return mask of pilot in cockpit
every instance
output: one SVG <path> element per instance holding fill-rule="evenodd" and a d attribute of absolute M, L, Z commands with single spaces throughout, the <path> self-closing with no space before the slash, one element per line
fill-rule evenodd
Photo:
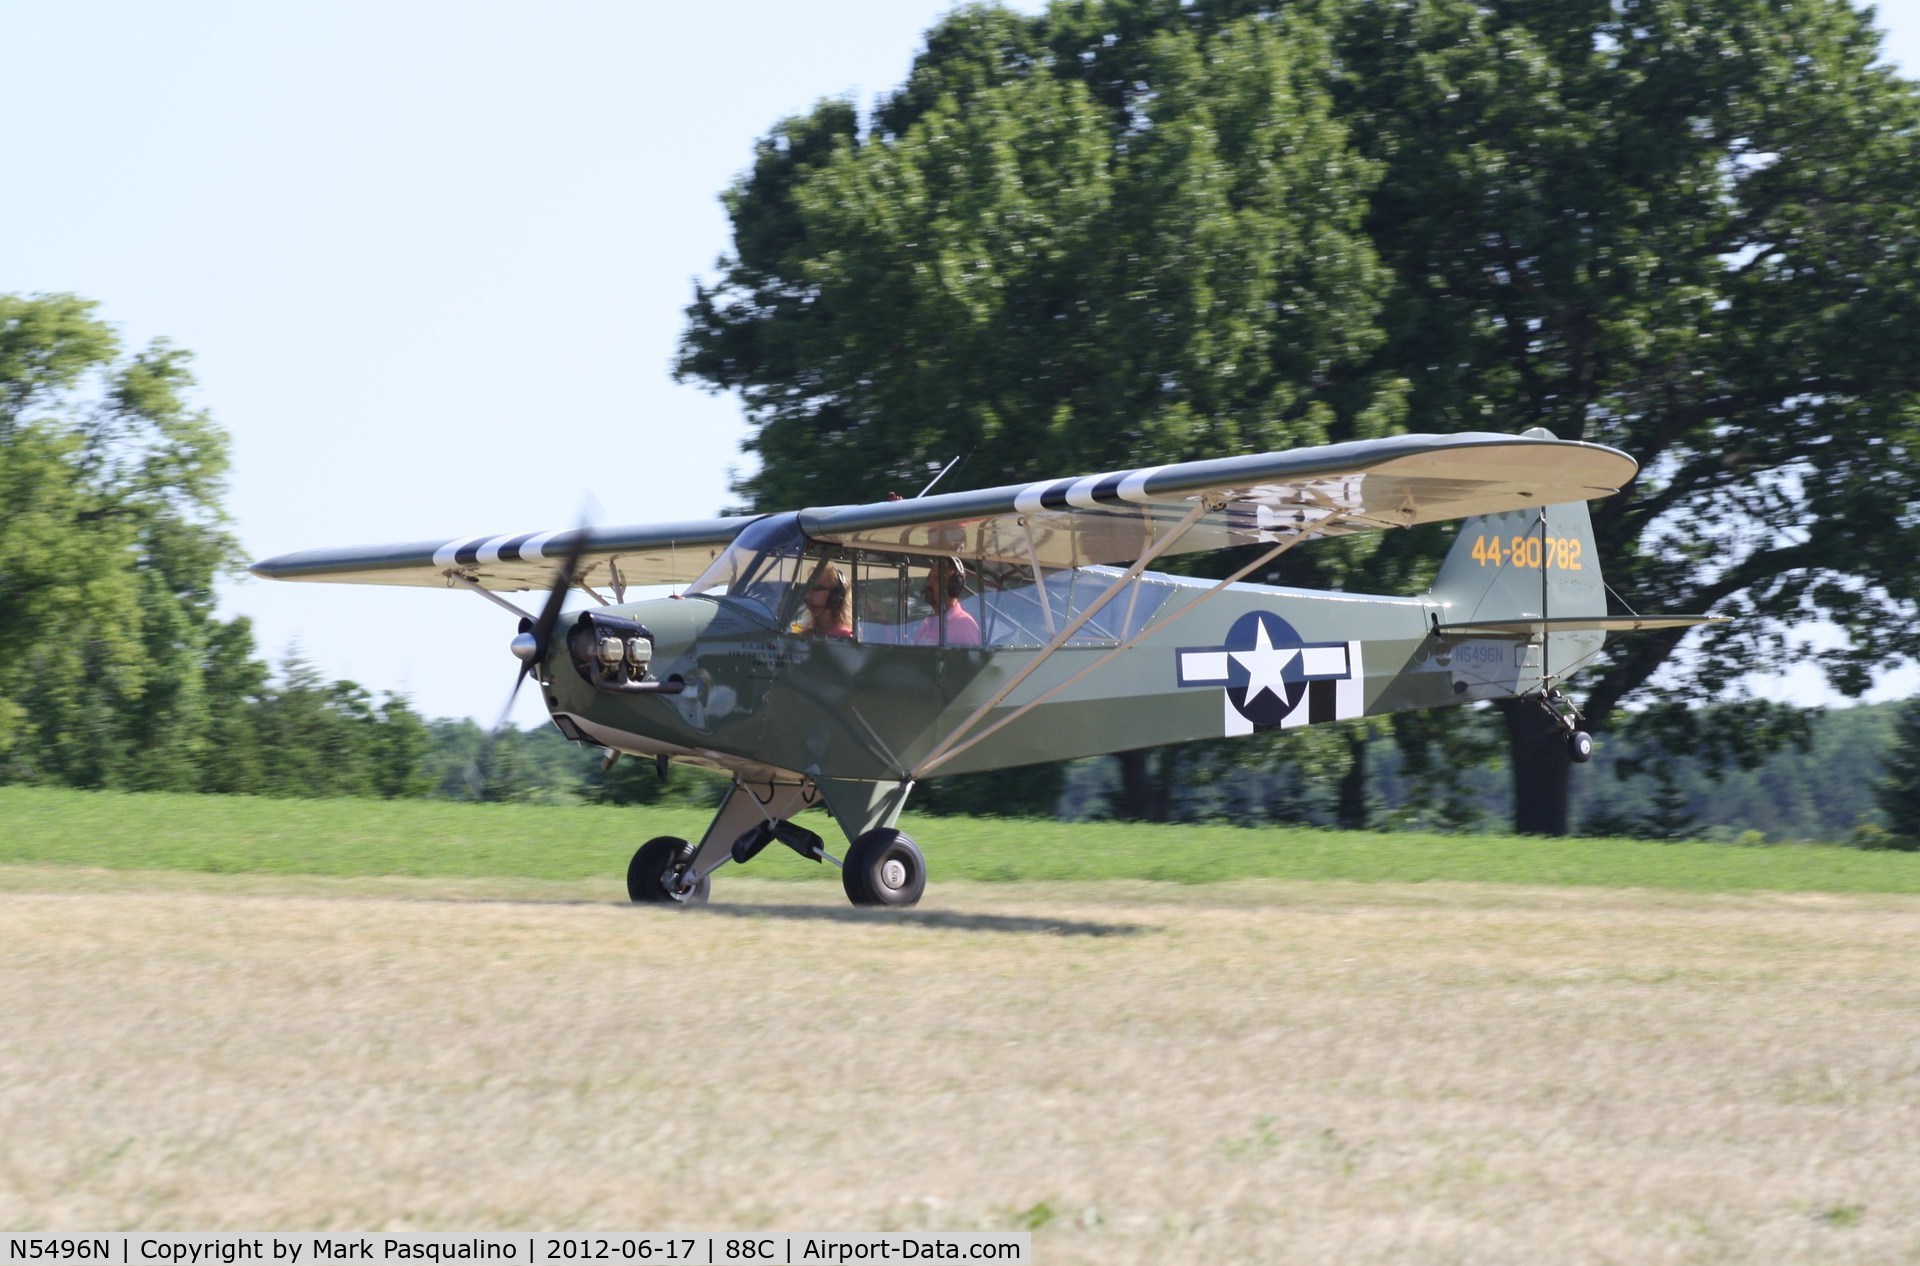
<path fill-rule="evenodd" d="M 849 592 L 846 580 L 836 565 L 830 562 L 822 562 L 815 570 L 804 595 L 807 619 L 804 631 L 813 636 L 835 639 L 852 639 L 853 633 L 850 612 Z"/>

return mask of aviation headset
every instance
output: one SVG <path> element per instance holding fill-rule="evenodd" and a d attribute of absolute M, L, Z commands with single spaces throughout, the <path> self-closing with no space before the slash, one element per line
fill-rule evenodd
<path fill-rule="evenodd" d="M 937 574 L 943 570 L 947 573 L 944 584 L 944 596 L 950 600 L 956 600 L 964 594 L 967 574 L 961 559 L 957 557 L 941 556 L 933 560 L 933 572 Z"/>

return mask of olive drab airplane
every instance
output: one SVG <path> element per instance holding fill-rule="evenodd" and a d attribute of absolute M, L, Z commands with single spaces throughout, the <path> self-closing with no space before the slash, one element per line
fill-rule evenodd
<path fill-rule="evenodd" d="M 284 580 L 422 585 L 475 591 L 522 617 L 511 647 L 563 735 L 608 751 L 726 771 L 733 783 L 702 839 L 653 838 L 635 852 L 626 881 L 634 902 L 704 902 L 720 866 L 746 863 L 773 841 L 837 866 L 854 905 L 913 905 L 925 887 L 924 855 L 897 823 L 913 786 L 926 778 L 1481 700 L 1532 698 L 1563 726 L 1575 762 L 1593 751 L 1559 685 L 1598 652 L 1607 632 L 1701 624 L 1708 616 L 1610 616 L 1585 502 L 1617 492 L 1638 469 L 1622 451 L 1529 433 L 1412 435 L 848 506 L 644 526 L 561 530 L 288 554 L 253 564 L 255 575 Z M 1239 583 L 1285 551 L 1317 538 L 1464 519 L 1429 593 L 1380 597 Z M 1179 554 L 1254 546 L 1246 565 L 1219 582 L 1171 575 L 1159 566 Z M 842 860 L 796 818 L 821 805 L 851 842 Z M 539 612 L 521 611 L 497 592 L 546 588 Z M 628 589 L 684 585 L 669 596 L 627 601 Z M 572 588 L 598 604 L 561 616 Z"/>

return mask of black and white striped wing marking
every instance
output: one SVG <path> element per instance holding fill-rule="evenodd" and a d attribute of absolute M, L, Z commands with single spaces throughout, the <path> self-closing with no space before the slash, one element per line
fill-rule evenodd
<path fill-rule="evenodd" d="M 572 528 L 466 537 L 447 540 L 315 550 L 277 556 L 252 564 L 252 573 L 271 579 L 449 587 L 460 579 L 492 591 L 544 590 L 553 583 L 553 569 L 566 558 L 583 531 L 586 538 L 575 577 L 588 584 L 645 585 L 683 585 L 697 577 L 751 519 L 725 518 L 687 522 L 588 529 Z"/>
<path fill-rule="evenodd" d="M 1625 454 L 1601 446 L 1546 438 L 1476 433 L 1450 436 L 1409 436 L 1141 468 L 861 506 L 803 510 L 799 520 L 809 536 L 855 547 L 918 554 L 952 554 L 983 561 L 1036 562 L 1046 569 L 1131 562 L 1185 522 L 1197 504 L 1204 510 L 1165 551 L 1183 553 L 1403 526 L 1609 495 L 1632 477 L 1637 465 Z"/>

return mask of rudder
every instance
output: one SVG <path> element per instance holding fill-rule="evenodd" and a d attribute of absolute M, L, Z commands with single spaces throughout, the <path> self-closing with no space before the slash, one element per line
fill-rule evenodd
<path fill-rule="evenodd" d="M 1606 594 L 1587 506 L 1583 501 L 1465 519 L 1436 578 L 1431 595 L 1446 611 L 1444 622 L 1459 623 L 1520 618 L 1600 616 L 1607 612 Z"/>
<path fill-rule="evenodd" d="M 1607 612 L 1607 595 L 1586 502 L 1570 502 L 1465 519 L 1428 595 L 1441 609 L 1437 617 L 1442 626 L 1543 618 L 1604 617 Z M 1604 645 L 1605 633 L 1596 629 L 1547 633 L 1540 650 L 1527 649 L 1521 674 L 1539 685 L 1545 679 L 1556 679 L 1589 660 Z M 1539 637 L 1510 635 L 1530 643 Z"/>

